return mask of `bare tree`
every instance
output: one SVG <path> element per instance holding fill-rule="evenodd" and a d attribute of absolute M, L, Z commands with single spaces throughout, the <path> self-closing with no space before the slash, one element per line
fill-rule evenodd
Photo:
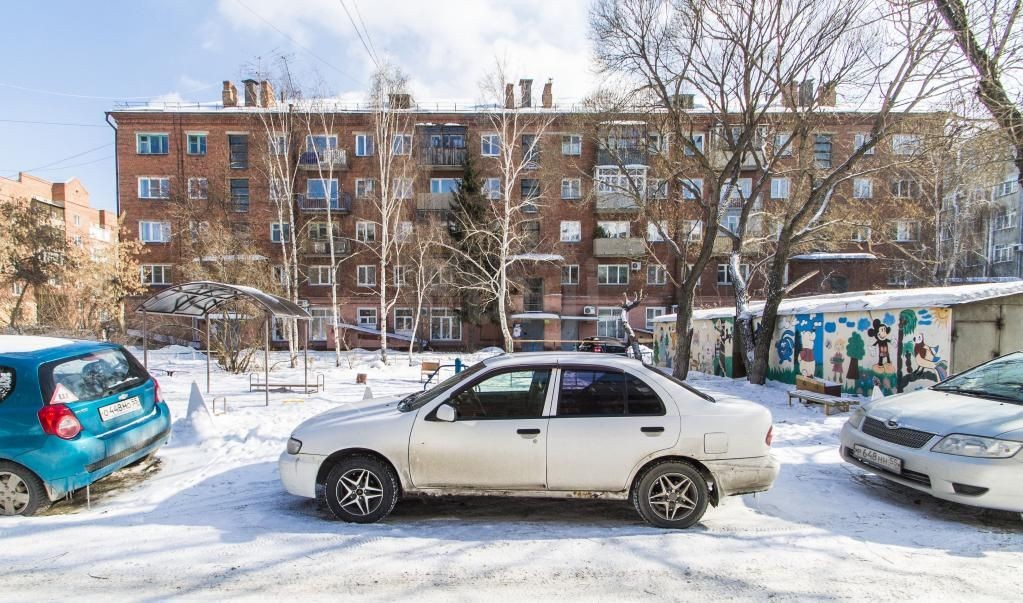
<path fill-rule="evenodd" d="M 404 256 L 409 265 L 405 273 L 406 291 L 411 291 L 412 303 L 412 323 L 410 332 L 412 340 L 409 345 L 408 354 L 409 366 L 413 364 L 414 347 L 419 336 L 420 324 L 423 315 L 442 281 L 445 271 L 449 270 L 450 255 L 443 249 L 448 240 L 447 225 L 437 220 L 428 219 L 417 224 L 410 236 L 410 242 Z"/>

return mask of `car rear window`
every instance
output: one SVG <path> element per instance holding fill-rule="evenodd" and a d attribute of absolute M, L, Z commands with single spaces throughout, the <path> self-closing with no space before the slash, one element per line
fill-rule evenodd
<path fill-rule="evenodd" d="M 149 379 L 149 375 L 133 356 L 122 348 L 107 348 L 70 358 L 49 362 L 40 366 L 39 375 L 43 400 L 49 404 L 95 400 L 113 395 L 144 383 Z"/>
<path fill-rule="evenodd" d="M 589 416 L 662 415 L 666 413 L 663 404 L 652 388 L 640 379 L 627 373 L 593 370 L 583 370 L 563 369 L 557 412 L 557 416 Z"/>
<path fill-rule="evenodd" d="M 15 384 L 15 372 L 13 368 L 0 366 L 0 402 L 3 402 L 13 392 Z"/>

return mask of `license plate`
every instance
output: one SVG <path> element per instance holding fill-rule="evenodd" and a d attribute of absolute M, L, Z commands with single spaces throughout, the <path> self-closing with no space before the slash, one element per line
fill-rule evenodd
<path fill-rule="evenodd" d="M 860 445 L 855 445 L 853 451 L 853 456 L 862 461 L 879 467 L 896 474 L 901 474 L 902 466 L 902 459 L 873 450 Z"/>
<path fill-rule="evenodd" d="M 105 421 L 142 409 L 140 398 L 136 396 L 99 408 L 100 418 Z"/>

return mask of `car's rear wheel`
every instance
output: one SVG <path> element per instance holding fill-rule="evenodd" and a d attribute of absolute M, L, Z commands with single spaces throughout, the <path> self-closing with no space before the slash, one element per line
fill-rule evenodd
<path fill-rule="evenodd" d="M 703 475 L 691 464 L 679 461 L 665 461 L 651 467 L 644 472 L 633 492 L 633 504 L 642 518 L 650 524 L 660 527 L 681 529 L 690 527 L 699 521 L 705 513 L 709 499 L 709 489 Z"/>
<path fill-rule="evenodd" d="M 20 515 L 29 516 L 50 505 L 42 482 L 36 475 L 19 465 L 0 461 L 0 515 Z"/>
<path fill-rule="evenodd" d="M 326 504 L 335 517 L 347 522 L 362 523 L 373 523 L 386 517 L 393 509 L 397 501 L 400 489 L 398 479 L 393 470 L 386 462 L 369 455 L 352 455 L 342 459 L 333 466 L 326 479 L 324 494 Z"/>

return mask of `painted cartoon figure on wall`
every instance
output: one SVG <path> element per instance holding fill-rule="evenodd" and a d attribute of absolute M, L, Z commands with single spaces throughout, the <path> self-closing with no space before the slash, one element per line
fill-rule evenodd
<path fill-rule="evenodd" d="M 874 338 L 874 350 L 873 354 L 876 359 L 874 369 L 878 372 L 892 372 L 890 349 L 891 337 L 891 328 L 879 319 L 875 318 L 872 323 L 872 327 L 867 330 L 868 337 Z"/>
<path fill-rule="evenodd" d="M 714 343 L 713 362 L 713 374 L 717 376 L 731 376 L 731 359 L 728 353 L 732 339 L 732 333 L 731 324 L 727 323 L 723 320 L 720 321 L 716 320 L 713 323 L 717 336 Z"/>
<path fill-rule="evenodd" d="M 835 343 L 834 348 L 834 352 L 831 356 L 830 360 L 831 364 L 831 373 L 830 380 L 836 383 L 843 383 L 843 371 L 845 358 L 842 352 L 846 345 L 845 339 L 838 339 Z M 830 347 L 831 343 L 829 340 L 828 344 Z"/>
<path fill-rule="evenodd" d="M 814 377 L 816 372 L 816 364 L 814 352 L 814 346 L 817 334 L 813 331 L 803 331 L 798 333 L 800 344 L 800 350 L 798 355 L 799 363 L 799 373 L 805 377 Z"/>
<path fill-rule="evenodd" d="M 916 365 L 917 365 L 912 374 L 924 378 L 932 378 L 933 380 L 942 381 L 947 378 L 947 362 L 938 356 L 939 346 L 932 347 L 926 344 L 923 333 L 919 333 L 914 338 L 914 345 L 913 347 Z M 925 374 L 928 371 L 934 371 L 933 376 Z"/>

